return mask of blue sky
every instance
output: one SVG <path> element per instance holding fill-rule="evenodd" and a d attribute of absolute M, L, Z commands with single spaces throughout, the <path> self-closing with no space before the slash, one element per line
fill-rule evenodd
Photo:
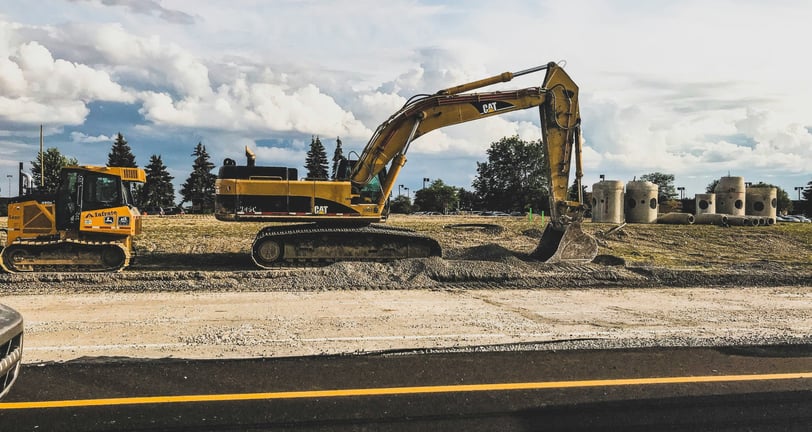
<path fill-rule="evenodd" d="M 812 3 L 800 0 L 754 1 L 432 1 L 310 1 L 242 0 L 201 2 L 194 0 L 40 0 L 36 9 L 26 2 L 5 2 L 0 9 L 0 179 L 16 171 L 17 164 L 35 159 L 40 124 L 44 124 L 46 147 L 54 146 L 85 164 L 105 164 L 115 133 L 123 133 L 141 166 L 154 154 L 160 154 L 179 186 L 190 173 L 192 147 L 202 141 L 218 167 L 224 157 L 243 160 L 243 146 L 253 147 L 261 164 L 302 167 L 311 136 L 319 135 L 330 156 L 339 135 L 346 149 L 360 152 L 376 127 L 412 96 L 504 72 L 561 60 L 580 87 L 585 146 L 585 184 L 592 185 L 600 176 L 627 181 L 653 171 L 672 173 L 690 196 L 727 173 L 776 184 L 797 198 L 793 188 L 812 181 L 812 90 L 807 42 L 812 39 Z M 470 189 L 477 161 L 485 161 L 489 144 L 514 133 L 531 140 L 539 137 L 537 110 L 526 111 L 434 131 L 414 142 L 398 183 L 416 191 L 426 177 Z M 539 74 L 516 79 L 500 88 L 537 86 L 543 77 Z M 0 181 L 1 195 L 8 196 L 8 184 Z"/>

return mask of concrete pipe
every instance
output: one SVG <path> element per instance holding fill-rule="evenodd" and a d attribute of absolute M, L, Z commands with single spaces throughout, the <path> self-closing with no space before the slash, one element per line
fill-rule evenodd
<path fill-rule="evenodd" d="M 689 225 L 694 223 L 695 219 L 693 215 L 688 213 L 678 213 L 667 213 L 660 215 L 657 219 L 657 223 L 668 224 L 678 224 Z"/>
<path fill-rule="evenodd" d="M 757 221 L 750 217 L 744 216 L 737 216 L 729 215 L 727 219 L 728 219 L 728 224 L 732 226 L 755 226 L 757 223 Z"/>
<path fill-rule="evenodd" d="M 631 181 L 626 184 L 625 205 L 625 218 L 627 223 L 642 223 L 647 224 L 656 222 L 658 211 L 658 185 L 647 181 Z"/>
<path fill-rule="evenodd" d="M 703 214 L 712 214 L 716 213 L 716 197 L 715 193 L 708 193 L 704 194 L 695 194 L 695 201 L 696 215 Z"/>
<path fill-rule="evenodd" d="M 721 177 L 715 189 L 716 201 L 716 213 L 740 216 L 745 216 L 745 183 L 743 177 Z"/>
<path fill-rule="evenodd" d="M 745 215 L 749 215 L 775 219 L 777 215 L 777 189 L 773 187 L 751 187 L 746 189 L 746 196 Z M 768 224 L 765 220 L 764 225 Z"/>
<path fill-rule="evenodd" d="M 604 180 L 592 185 L 592 222 L 596 222 L 620 224 L 624 222 L 624 214 L 623 210 L 624 202 L 624 182 L 616 180 Z"/>
<path fill-rule="evenodd" d="M 694 216 L 694 223 L 697 224 L 711 225 L 726 226 L 728 225 L 728 219 L 727 215 L 721 214 L 708 214 L 710 213 L 700 214 L 699 213 Z"/>

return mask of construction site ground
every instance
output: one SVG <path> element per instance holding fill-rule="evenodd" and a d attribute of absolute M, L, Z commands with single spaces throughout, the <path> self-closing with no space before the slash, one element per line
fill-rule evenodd
<path fill-rule="evenodd" d="M 442 257 L 374 263 L 345 262 L 263 270 L 255 268 L 248 251 L 255 234 L 264 224 L 220 222 L 209 216 L 144 217 L 144 233 L 136 237 L 136 256 L 128 269 L 119 273 L 0 274 L 0 301 L 22 312 L 26 321 L 25 363 L 82 359 L 149 358 L 234 358 L 424 350 L 478 350 L 598 348 L 652 346 L 807 344 L 812 342 L 812 224 L 781 224 L 763 227 L 724 227 L 701 225 L 617 225 L 584 223 L 582 228 L 599 240 L 599 257 L 587 264 L 545 264 L 528 258 L 544 229 L 542 218 L 461 216 L 392 216 L 387 223 L 416 230 L 436 238 L 445 249 Z"/>

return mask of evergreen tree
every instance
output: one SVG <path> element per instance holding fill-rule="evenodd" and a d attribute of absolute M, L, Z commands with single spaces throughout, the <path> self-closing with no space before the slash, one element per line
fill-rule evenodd
<path fill-rule="evenodd" d="M 209 172 L 214 168 L 214 164 L 209 161 L 210 157 L 202 143 L 199 142 L 192 154 L 195 158 L 193 165 L 193 169 L 186 181 L 182 186 L 181 193 L 184 202 L 191 202 L 194 211 L 208 212 L 213 210 L 214 206 L 214 199 L 216 175 Z"/>
<path fill-rule="evenodd" d="M 175 178 L 168 173 L 167 168 L 163 163 L 160 155 L 152 155 L 149 164 L 145 167 L 146 175 L 146 181 L 140 192 L 140 204 L 144 207 L 170 207 L 174 206 L 175 197 L 173 184 L 170 182 Z"/>
<path fill-rule="evenodd" d="M 310 150 L 308 151 L 305 166 L 307 170 L 307 178 L 312 179 L 328 179 L 328 161 L 325 148 L 318 137 L 313 137 L 311 143 Z"/>
<path fill-rule="evenodd" d="M 137 167 L 134 154 L 132 153 L 131 149 L 123 135 L 119 132 L 116 136 L 109 154 L 108 159 L 107 166 L 126 167 Z M 142 191 L 143 185 L 139 183 L 133 183 L 127 182 L 124 186 L 131 189 L 134 202 L 136 206 L 144 206 L 142 199 Z"/>
<path fill-rule="evenodd" d="M 124 167 L 136 167 L 138 166 L 135 161 L 135 157 L 128 143 L 120 132 L 119 132 L 116 137 L 109 154 L 108 155 L 108 159 L 107 166 Z"/>
<path fill-rule="evenodd" d="M 64 156 L 57 148 L 52 147 L 45 150 L 42 155 L 38 153 L 36 159 L 31 162 L 33 172 L 32 173 L 34 185 L 40 192 L 51 195 L 55 194 L 59 185 L 61 169 L 67 166 L 79 165 L 77 159 Z M 43 174 L 44 176 L 44 186 L 42 184 Z"/>
<path fill-rule="evenodd" d="M 336 144 L 336 149 L 335 149 L 332 161 L 333 161 L 331 179 L 336 180 L 338 173 L 338 167 L 341 161 L 345 159 L 343 155 L 342 142 L 339 137 L 337 137 Z"/>
<path fill-rule="evenodd" d="M 810 181 L 802 191 L 802 196 L 804 200 L 809 201 L 807 202 L 812 201 L 812 181 Z"/>

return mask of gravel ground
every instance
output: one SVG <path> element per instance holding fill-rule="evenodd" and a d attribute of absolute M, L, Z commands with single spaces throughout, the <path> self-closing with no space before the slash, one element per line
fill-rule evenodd
<path fill-rule="evenodd" d="M 337 263 L 325 266 L 262 271 L 254 269 L 246 253 L 255 227 L 219 223 L 210 219 L 146 219 L 144 232 L 155 234 L 137 238 L 139 254 L 131 268 L 116 274 L 0 274 L 1 302 L 22 312 L 26 320 L 25 363 L 35 363 L 92 357 L 185 358 L 234 358 L 414 350 L 539 349 L 812 343 L 812 254 L 806 242 L 787 240 L 780 230 L 752 232 L 698 228 L 689 234 L 673 227 L 663 227 L 655 240 L 651 234 L 658 227 L 629 228 L 616 237 L 601 237 L 600 226 L 589 227 L 599 240 L 601 254 L 595 262 L 582 265 L 552 265 L 528 260 L 525 251 L 533 250 L 541 230 L 524 222 L 507 223 L 507 229 L 451 230 L 416 219 L 405 220 L 402 225 L 425 230 L 444 246 L 444 258 L 411 259 L 387 263 Z M 693 238 L 708 231 L 718 236 L 707 242 L 765 246 L 742 255 L 727 251 L 733 246 L 699 249 Z"/>
<path fill-rule="evenodd" d="M 606 348 L 653 346 L 697 346 L 796 343 L 812 343 L 812 291 L 803 287 L 779 287 L 771 288 L 649 288 L 493 290 L 467 289 L 372 291 L 273 292 L 204 292 L 96 293 L 4 296 L 3 302 L 21 311 L 26 317 L 25 363 L 64 361 L 90 357 L 185 358 L 237 358 L 415 350 L 476 350 Z"/>

